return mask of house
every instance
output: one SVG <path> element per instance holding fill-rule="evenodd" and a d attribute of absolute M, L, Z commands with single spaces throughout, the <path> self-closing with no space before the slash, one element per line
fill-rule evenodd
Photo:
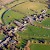
<path fill-rule="evenodd" d="M 25 26 L 21 26 L 23 27 L 19 27 L 18 30 L 21 31 L 25 30 Z"/>
<path fill-rule="evenodd" d="M 29 18 L 27 17 L 28 16 L 24 17 L 23 21 L 26 21 L 28 23 Z"/>
<path fill-rule="evenodd" d="M 46 10 L 41 10 L 42 13 L 46 13 Z"/>
<path fill-rule="evenodd" d="M 40 21 L 41 22 L 44 18 L 43 14 L 39 14 L 36 19 L 36 21 Z"/>
<path fill-rule="evenodd" d="M 2 41 L 1 39 L 0 42 Z"/>
<path fill-rule="evenodd" d="M 20 22 L 16 20 L 15 19 L 13 23 L 17 25 L 16 26 L 20 27 L 24 25 Z"/>
<path fill-rule="evenodd" d="M 8 27 L 6 26 L 2 26 L 2 29 L 5 31 L 7 31 Z"/>
<path fill-rule="evenodd" d="M 31 18 L 33 17 L 27 16 L 28 20 L 28 22 L 32 25 L 33 25 L 33 21 L 35 21 Z"/>
<path fill-rule="evenodd" d="M 37 17 L 37 14 L 32 14 L 34 15 L 30 15 L 33 17 Z"/>
<path fill-rule="evenodd" d="M 3 46 L 7 44 L 7 42 L 8 42 L 12 39 L 10 37 L 6 37 L 0 42 L 0 46 Z"/>
<path fill-rule="evenodd" d="M 35 17 L 32 19 L 36 21 L 36 18 Z"/>
<path fill-rule="evenodd" d="M 32 26 L 34 21 L 33 18 L 35 18 L 31 16 L 27 16 L 23 19 L 24 23 L 25 24 L 30 23 Z"/>
<path fill-rule="evenodd" d="M 11 39 L 13 40 L 9 41 L 13 44 L 17 44 L 19 42 L 16 40 Z"/>
<path fill-rule="evenodd" d="M 15 23 L 17 27 L 18 26 L 17 30 L 19 31 L 23 31 L 25 28 L 24 24 L 20 22 L 15 20 L 14 23 L 14 25 Z"/>
<path fill-rule="evenodd" d="M 9 46 L 10 50 L 17 50 L 17 49 L 14 44 L 10 44 L 10 48 Z"/>

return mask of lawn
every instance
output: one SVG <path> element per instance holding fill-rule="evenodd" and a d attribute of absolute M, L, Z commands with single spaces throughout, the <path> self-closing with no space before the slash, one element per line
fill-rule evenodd
<path fill-rule="evenodd" d="M 26 16 L 24 16 L 24 15 L 18 12 L 17 12 L 10 10 L 8 11 L 4 14 L 4 15 L 3 19 L 6 25 L 7 24 L 8 24 L 15 19 L 21 19 Z"/>
<path fill-rule="evenodd" d="M 32 38 L 49 38 L 50 36 L 50 30 L 49 30 L 42 28 L 34 26 L 28 25 L 26 30 L 22 32 L 18 32 L 18 33 L 22 38 L 26 39 L 29 38 L 27 39 Z"/>
<path fill-rule="evenodd" d="M 46 45 L 40 44 L 32 44 L 30 47 L 31 50 L 50 50 L 50 45 Z"/>

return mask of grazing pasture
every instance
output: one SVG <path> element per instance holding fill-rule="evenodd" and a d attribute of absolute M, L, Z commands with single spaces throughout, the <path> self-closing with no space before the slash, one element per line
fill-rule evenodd
<path fill-rule="evenodd" d="M 30 15 L 34 13 L 38 13 L 36 14 L 41 13 L 42 8 L 43 9 L 47 9 L 46 5 L 47 7 L 47 4 L 43 4 L 39 2 L 30 2 L 28 1 L 26 2 L 16 6 L 13 8 L 11 8 L 17 11 L 19 11 L 26 14 L 26 15 Z"/>
<path fill-rule="evenodd" d="M 6 9 L 5 8 L 1 8 L 0 13 L 0 22 L 2 23 L 1 17 L 3 13 Z"/>
<path fill-rule="evenodd" d="M 50 45 L 46 45 L 40 44 L 32 44 L 30 47 L 31 50 L 50 50 Z"/>
<path fill-rule="evenodd" d="M 5 24 L 9 24 L 11 22 L 16 19 L 20 19 L 19 20 L 23 18 L 24 17 L 26 17 L 24 15 L 18 12 L 15 12 L 11 10 L 9 10 L 4 14 L 3 19 Z"/>
<path fill-rule="evenodd" d="M 50 36 L 50 30 L 49 30 L 39 27 L 28 25 L 26 30 L 22 32 L 18 32 L 18 33 L 21 37 L 25 39 L 34 38 L 43 38 L 46 39 L 44 38 L 48 39 Z"/>
<path fill-rule="evenodd" d="M 48 18 L 44 20 L 40 23 L 43 25 L 47 27 L 50 27 L 50 18 Z"/>

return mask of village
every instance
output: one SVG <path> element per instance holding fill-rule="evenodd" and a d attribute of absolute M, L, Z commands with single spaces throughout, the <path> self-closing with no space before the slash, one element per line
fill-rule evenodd
<path fill-rule="evenodd" d="M 50 48 L 50 0 L 0 0 L 0 50 L 50 50 L 50 49 L 47 48 Z"/>
<path fill-rule="evenodd" d="M 41 12 L 43 13 L 38 15 L 36 14 L 34 14 L 30 16 L 27 16 L 22 19 L 20 20 L 22 21 L 20 21 L 16 19 L 12 22 L 17 26 L 15 27 L 11 26 L 9 29 L 8 26 L 4 25 L 0 23 L 0 30 L 3 31 L 6 36 L 5 37 L 3 40 L 0 40 L 0 49 L 2 50 L 3 45 L 5 48 L 9 48 L 7 46 L 10 44 L 8 43 L 12 44 L 13 47 L 14 44 L 18 44 L 18 40 L 16 40 L 18 37 L 18 36 L 14 34 L 18 31 L 22 31 L 26 30 L 26 25 L 27 27 L 28 23 L 32 25 L 32 26 L 36 26 L 34 25 L 34 21 L 40 22 L 44 20 L 45 16 L 47 16 L 47 18 L 50 17 L 50 13 L 49 16 L 47 13 L 46 15 L 46 10 L 42 10 Z M 16 39 L 12 39 L 15 37 Z M 15 45 L 14 48 L 15 50 Z M 41 42 L 43 42 L 42 40 Z M 11 24 L 11 23 L 10 22 L 10 24 Z M 27 50 L 27 49 L 26 48 L 26 50 Z"/>

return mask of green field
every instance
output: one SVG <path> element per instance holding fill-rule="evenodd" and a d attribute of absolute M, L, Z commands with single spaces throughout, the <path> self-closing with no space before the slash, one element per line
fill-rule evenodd
<path fill-rule="evenodd" d="M 50 23 L 48 22 L 50 22 L 50 18 L 45 19 L 44 22 L 43 20 L 41 24 L 47 27 L 50 27 Z"/>
<path fill-rule="evenodd" d="M 48 9 L 47 14 L 50 14 L 50 9 Z"/>
<path fill-rule="evenodd" d="M 1 19 L 1 17 L 3 13 L 6 9 L 4 8 L 3 7 L 0 11 L 0 22 L 2 22 Z"/>
<path fill-rule="evenodd" d="M 49 30 L 42 28 L 34 26 L 28 25 L 26 30 L 22 32 L 18 32 L 19 34 L 22 38 L 27 39 L 28 37 L 28 39 L 33 37 L 38 38 L 50 38 L 50 30 Z"/>
<path fill-rule="evenodd" d="M 40 44 L 32 44 L 30 47 L 31 50 L 50 50 L 50 45 L 46 45 Z"/>
<path fill-rule="evenodd" d="M 15 0 L 13 3 L 6 4 L 7 7 L 10 8 L 14 6 L 14 5 L 18 5 L 18 4 L 26 1 L 28 0 L 18 0 L 20 1 Z"/>
<path fill-rule="evenodd" d="M 24 17 L 26 17 L 24 15 L 18 12 L 15 12 L 11 10 L 8 10 L 4 15 L 3 19 L 5 23 L 6 24 L 7 24 L 15 19 L 19 19 L 19 20 L 23 18 Z"/>
<path fill-rule="evenodd" d="M 41 23 L 35 21 L 34 23 L 35 25 L 45 27 L 50 28 L 50 24 L 49 21 L 50 23 L 50 18 L 48 18 L 44 19 Z"/>

